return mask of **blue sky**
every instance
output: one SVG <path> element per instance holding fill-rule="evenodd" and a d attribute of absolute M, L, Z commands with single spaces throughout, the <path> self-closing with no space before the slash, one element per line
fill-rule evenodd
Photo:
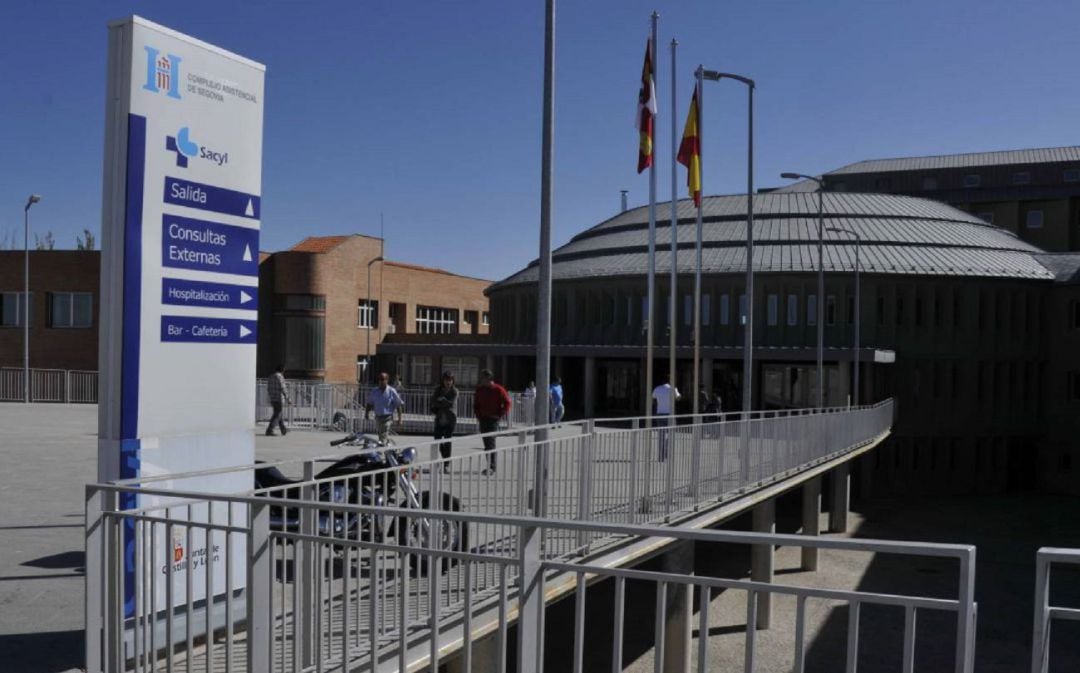
<path fill-rule="evenodd" d="M 0 236 L 22 241 L 22 207 L 30 191 L 45 195 L 33 212 L 34 231 L 53 230 L 60 247 L 73 247 L 77 232 L 100 229 L 106 22 L 135 13 L 267 64 L 262 249 L 284 249 L 307 235 L 379 232 L 380 213 L 385 217 L 388 257 L 493 279 L 506 276 L 537 256 L 543 1 L 224 2 L 6 1 L 0 11 L 0 141 Z M 777 186 L 781 171 L 817 172 L 866 158 L 1078 144 L 1080 89 L 1076 83 L 1080 2 L 821 0 L 694 1 L 581 0 L 558 6 L 554 244 L 618 211 L 619 189 L 629 189 L 633 206 L 647 201 L 647 178 L 636 175 L 635 101 L 649 13 L 660 11 L 659 197 L 669 198 L 670 75 L 669 40 L 679 38 L 679 133 L 697 63 L 756 78 L 756 183 Z M 705 91 L 705 193 L 732 193 L 745 189 L 745 93 L 741 86 L 724 82 Z"/>

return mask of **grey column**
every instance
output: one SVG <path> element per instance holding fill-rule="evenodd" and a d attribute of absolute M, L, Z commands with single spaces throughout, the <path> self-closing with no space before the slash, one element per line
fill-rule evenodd
<path fill-rule="evenodd" d="M 849 463 L 844 463 L 836 468 L 832 474 L 833 485 L 829 518 L 829 533 L 842 533 L 847 532 L 848 524 L 848 516 L 850 497 L 850 470 Z"/>
<path fill-rule="evenodd" d="M 689 673 L 691 661 L 690 657 L 692 637 L 692 596 L 684 584 L 669 584 L 666 588 L 666 603 L 663 663 L 663 673 Z M 694 573 L 694 545 L 692 541 L 678 543 L 661 557 L 661 572 L 687 575 Z"/>
<path fill-rule="evenodd" d="M 584 411 L 585 418 L 593 418 L 595 415 L 595 399 L 596 395 L 595 388 L 595 383 L 596 365 L 594 356 L 587 356 L 584 360 L 584 389 L 583 393 Z"/>
<path fill-rule="evenodd" d="M 821 477 L 816 477 L 802 484 L 802 534 L 809 536 L 818 536 L 820 531 L 821 495 Z M 818 569 L 819 549 L 812 547 L 803 547 L 801 551 L 801 568 L 805 571 L 814 571 Z"/>
<path fill-rule="evenodd" d="M 752 546 L 751 580 L 771 583 L 774 575 L 774 551 L 772 543 Z M 761 533 L 775 533 L 775 499 L 770 499 L 756 506 L 752 512 L 753 531 Z M 767 592 L 760 592 L 757 596 L 758 603 L 757 607 L 756 624 L 757 629 L 770 629 L 771 620 L 772 594 Z"/>

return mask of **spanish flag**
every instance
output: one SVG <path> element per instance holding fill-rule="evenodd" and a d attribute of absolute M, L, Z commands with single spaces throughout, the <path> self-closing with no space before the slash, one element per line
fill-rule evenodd
<path fill-rule="evenodd" d="M 653 164 L 653 136 L 654 118 L 657 112 L 654 69 L 653 64 L 651 40 L 647 40 L 647 46 L 642 73 L 636 119 L 636 125 L 639 132 L 639 142 L 638 173 L 642 172 Z"/>
<path fill-rule="evenodd" d="M 701 206 L 701 157 L 700 124 L 698 98 L 698 86 L 695 87 L 677 157 L 677 161 L 688 168 L 687 181 L 689 195 L 693 197 L 695 206 Z"/>

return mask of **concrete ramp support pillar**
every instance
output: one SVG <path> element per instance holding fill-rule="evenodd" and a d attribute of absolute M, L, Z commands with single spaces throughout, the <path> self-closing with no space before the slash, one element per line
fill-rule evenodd
<path fill-rule="evenodd" d="M 754 581 L 772 583 L 774 575 L 774 549 L 772 544 L 761 544 L 752 546 L 751 579 Z M 752 512 L 753 532 L 770 534 L 775 533 L 775 499 L 770 499 L 756 506 Z M 756 621 L 756 629 L 770 629 L 771 621 L 772 595 L 768 592 L 759 592 L 757 596 Z M 747 628 L 752 628 L 748 623 Z"/>
<path fill-rule="evenodd" d="M 834 470 L 832 474 L 833 485 L 831 503 L 829 515 L 829 533 L 846 533 L 848 528 L 848 516 L 850 501 L 850 463 L 843 463 Z"/>
<path fill-rule="evenodd" d="M 818 476 L 804 483 L 802 487 L 802 534 L 808 536 L 818 536 L 820 529 L 821 497 L 822 477 Z M 819 549 L 812 547 L 803 547 L 801 551 L 801 568 L 805 571 L 817 571 L 819 562 Z"/>
<path fill-rule="evenodd" d="M 666 609 L 664 617 L 664 634 L 663 673 L 689 673 L 691 664 L 692 620 L 693 596 L 687 585 L 677 584 L 669 584 L 666 588 Z M 661 557 L 661 572 L 687 575 L 694 573 L 694 544 L 691 540 L 677 544 Z"/>

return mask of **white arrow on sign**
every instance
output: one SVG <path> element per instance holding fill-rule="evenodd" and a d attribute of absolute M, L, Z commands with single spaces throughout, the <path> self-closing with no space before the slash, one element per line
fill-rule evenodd
<path fill-rule="evenodd" d="M 245 210 L 245 216 L 254 217 L 254 212 L 252 199 L 249 198 L 249 200 Z"/>
<path fill-rule="evenodd" d="M 242 338 L 247 336 L 251 334 L 251 330 L 240 324 L 239 329 L 239 336 Z"/>
<path fill-rule="evenodd" d="M 240 303 L 243 304 L 248 302 L 252 300 L 252 296 L 246 293 L 245 291 L 241 290 L 240 293 Z"/>
<path fill-rule="evenodd" d="M 251 250 L 249 245 L 245 245 L 245 248 L 242 259 L 246 262 L 250 262 L 253 261 Z"/>

